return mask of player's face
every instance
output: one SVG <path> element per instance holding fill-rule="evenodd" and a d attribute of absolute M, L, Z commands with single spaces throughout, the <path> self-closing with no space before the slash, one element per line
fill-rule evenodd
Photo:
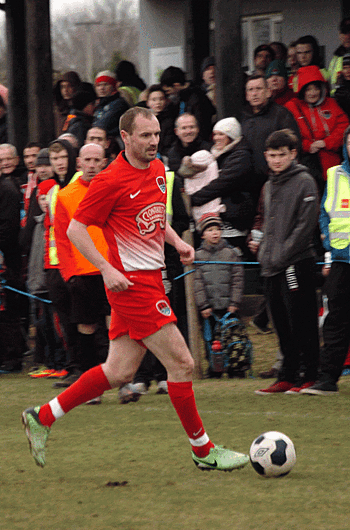
<path fill-rule="evenodd" d="M 101 147 L 92 145 L 88 145 L 83 149 L 81 154 L 79 158 L 79 166 L 82 172 L 83 172 L 82 179 L 86 181 L 90 181 L 101 171 L 105 168 L 105 163 L 104 152 Z"/>
<path fill-rule="evenodd" d="M 122 131 L 122 136 L 125 146 L 126 156 L 129 160 L 129 156 L 146 168 L 150 161 L 154 160 L 157 155 L 159 141 L 160 129 L 159 123 L 156 117 L 149 119 L 141 115 L 135 117 L 134 128 L 132 134 Z"/>
<path fill-rule="evenodd" d="M 30 148 L 25 148 L 23 152 L 23 158 L 26 168 L 30 171 L 34 171 L 35 169 L 35 162 L 40 149 L 39 147 L 32 147 Z"/>

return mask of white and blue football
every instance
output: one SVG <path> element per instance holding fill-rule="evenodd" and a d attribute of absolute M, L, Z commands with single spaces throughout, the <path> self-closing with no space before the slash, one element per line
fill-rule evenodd
<path fill-rule="evenodd" d="M 251 463 L 257 473 L 265 477 L 278 477 L 287 475 L 296 463 L 296 455 L 294 445 L 290 438 L 281 432 L 271 431 L 262 434 L 255 439 L 251 445 L 249 454 Z"/>

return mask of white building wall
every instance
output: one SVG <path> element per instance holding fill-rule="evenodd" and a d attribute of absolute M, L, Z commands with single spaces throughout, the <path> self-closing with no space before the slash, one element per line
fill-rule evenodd
<path fill-rule="evenodd" d="M 184 55 L 185 61 L 184 68 L 187 72 L 190 67 L 188 55 L 189 51 L 186 46 L 187 40 L 187 31 L 189 27 L 189 4 L 187 0 L 140 0 L 140 42 L 139 49 L 140 73 L 147 83 L 149 82 L 149 51 L 153 48 L 165 48 L 175 46 L 182 46 L 184 50 Z"/>
<path fill-rule="evenodd" d="M 266 2 L 259 0 L 242 1 L 242 15 L 252 15 L 266 13 L 282 13 L 284 20 L 282 26 L 282 41 L 287 45 L 294 40 L 302 36 L 310 34 L 314 36 L 318 41 L 320 46 L 325 46 L 326 67 L 328 66 L 335 49 L 341 44 L 338 37 L 339 31 L 339 24 L 342 18 L 341 11 L 341 4 L 340 0 L 289 0 L 291 1 L 270 0 Z"/>
<path fill-rule="evenodd" d="M 283 17 L 282 34 L 282 41 L 287 45 L 301 36 L 310 34 L 316 37 L 320 45 L 325 47 L 326 66 L 328 66 L 334 51 L 339 46 L 338 29 L 341 18 L 341 0 L 270 0 L 266 1 L 258 0 L 242 0 L 242 15 L 254 15 L 268 13 L 282 13 Z M 185 55 L 185 63 L 184 68 L 188 74 L 188 78 L 191 78 L 191 52 L 190 47 L 191 37 L 188 33 L 190 29 L 190 4 L 188 0 L 140 0 L 140 22 L 141 28 L 139 52 L 140 74 L 149 83 L 149 49 L 176 46 L 183 46 Z"/>

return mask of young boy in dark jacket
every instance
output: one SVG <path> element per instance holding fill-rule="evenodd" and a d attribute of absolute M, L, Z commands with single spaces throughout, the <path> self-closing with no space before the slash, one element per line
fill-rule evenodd
<path fill-rule="evenodd" d="M 317 375 L 319 352 L 317 309 L 314 272 L 314 254 L 312 241 L 317 222 L 319 208 L 317 186 L 306 167 L 296 163 L 298 139 L 291 130 L 285 129 L 271 133 L 266 142 L 265 156 L 270 170 L 269 179 L 263 188 L 264 198 L 264 212 L 263 237 L 260 243 L 252 241 L 248 245 L 253 252 L 258 252 L 258 257 L 261 267 L 261 273 L 264 278 L 267 300 L 279 340 L 283 359 L 283 364 L 276 383 L 265 389 L 257 390 L 256 394 L 297 393 L 313 384 Z"/>
<path fill-rule="evenodd" d="M 222 229 L 223 225 L 221 219 L 216 214 L 208 213 L 202 216 L 199 223 L 199 229 L 203 241 L 200 247 L 195 254 L 195 261 L 206 261 L 225 262 L 221 264 L 197 264 L 196 268 L 194 284 L 194 291 L 196 304 L 201 315 L 204 319 L 209 317 L 214 312 L 220 319 L 226 312 L 236 313 L 239 309 L 240 304 L 243 296 L 244 282 L 244 269 L 242 265 L 237 264 L 231 265 L 226 262 L 240 262 L 240 251 L 229 245 L 221 236 Z"/>

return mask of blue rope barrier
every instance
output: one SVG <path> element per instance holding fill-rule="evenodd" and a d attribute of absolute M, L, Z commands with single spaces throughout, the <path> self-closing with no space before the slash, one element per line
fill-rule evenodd
<path fill-rule="evenodd" d="M 244 265 L 251 265 L 258 266 L 261 264 L 258 262 L 245 262 L 239 261 L 241 262 L 220 261 L 194 261 L 193 264 L 209 264 L 213 265 L 213 264 Z M 187 275 L 193 273 L 196 269 L 194 268 L 174 278 L 174 281 L 186 276 Z M 323 265 L 326 263 L 324 262 L 318 262 L 315 264 L 319 265 Z"/>
<path fill-rule="evenodd" d="M 7 285 L 5 280 L 2 280 L 0 281 L 2 288 L 7 289 L 27 297 L 41 301 L 45 303 L 52 304 L 52 301 L 41 298 L 26 292 L 21 291 Z"/>

